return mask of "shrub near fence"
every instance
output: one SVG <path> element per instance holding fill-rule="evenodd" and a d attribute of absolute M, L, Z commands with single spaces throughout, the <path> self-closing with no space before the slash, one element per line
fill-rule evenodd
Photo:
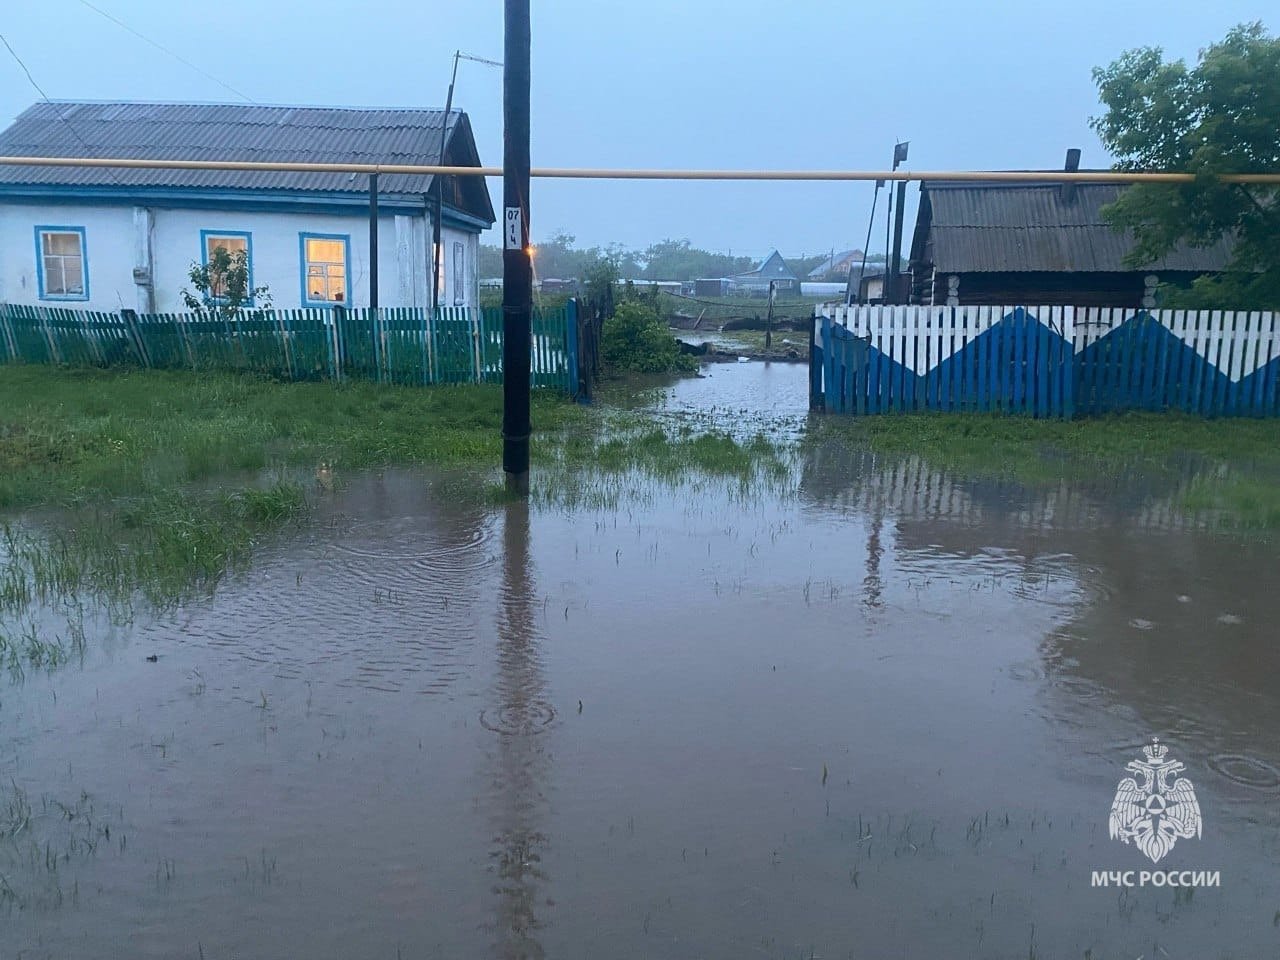
<path fill-rule="evenodd" d="M 1178 410 L 1208 416 L 1280 416 L 1280 330 L 1274 313 L 1254 311 L 1153 311 L 1104 308 L 973 306 L 956 307 L 822 307 L 815 318 L 811 362 L 811 404 L 833 412 L 860 414 L 918 410 L 1013 412 L 1040 417 L 1070 417 L 1079 412 L 1094 414 L 1128 410 Z"/>
<path fill-rule="evenodd" d="M 399 384 L 502 382 L 502 315 L 500 309 L 440 308 L 428 323 L 428 310 L 420 308 L 324 309 L 244 311 L 231 318 L 182 313 L 136 315 L 131 312 L 99 313 L 67 309 L 0 304 L 0 362 L 94 366 L 130 365 L 163 369 L 243 370 L 288 380 L 360 379 Z M 575 351 L 569 349 L 577 305 L 572 302 L 563 307 L 533 313 L 532 385 L 567 390 L 577 382 Z"/>

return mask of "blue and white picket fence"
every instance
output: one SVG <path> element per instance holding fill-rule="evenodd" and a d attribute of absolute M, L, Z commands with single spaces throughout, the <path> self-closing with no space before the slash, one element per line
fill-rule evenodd
<path fill-rule="evenodd" d="M 1152 311 L 1112 308 L 976 306 L 823 306 L 817 310 L 811 359 L 811 405 L 836 413 L 868 414 L 914 410 L 997 411 L 1059 418 L 1127 410 L 1179 410 L 1206 416 L 1280 416 L 1280 330 L 1275 313 L 1258 311 Z"/>

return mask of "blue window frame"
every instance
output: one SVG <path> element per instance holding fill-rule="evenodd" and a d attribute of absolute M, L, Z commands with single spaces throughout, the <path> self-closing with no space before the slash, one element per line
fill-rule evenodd
<path fill-rule="evenodd" d="M 307 233 L 300 233 L 301 300 L 305 306 L 319 306 L 350 305 L 350 235 Z"/>
<path fill-rule="evenodd" d="M 248 272 L 248 291 L 243 305 L 250 307 L 254 306 L 252 292 L 254 288 L 252 236 L 249 232 L 242 231 L 205 229 L 200 231 L 201 249 L 201 263 L 207 267 L 215 250 L 220 247 L 232 254 L 241 251 L 245 253 Z M 214 300 L 224 299 L 215 295 Z"/>
<path fill-rule="evenodd" d="M 64 226 L 38 225 L 34 228 L 35 248 L 39 298 L 43 300 L 74 301 L 85 301 L 89 299 L 89 292 L 86 233 L 83 226 Z"/>

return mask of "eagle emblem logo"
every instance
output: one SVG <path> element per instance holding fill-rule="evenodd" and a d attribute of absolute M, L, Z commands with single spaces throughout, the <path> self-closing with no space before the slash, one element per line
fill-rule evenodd
<path fill-rule="evenodd" d="M 1175 776 L 1185 769 L 1184 763 L 1167 758 L 1168 748 L 1153 737 L 1153 744 L 1143 747 L 1144 759 L 1130 761 L 1125 769 L 1141 778 L 1128 777 L 1120 781 L 1112 805 L 1109 820 L 1110 837 L 1134 845 L 1156 864 L 1169 853 L 1179 838 L 1200 838 L 1202 828 L 1201 812 L 1191 780 Z"/>

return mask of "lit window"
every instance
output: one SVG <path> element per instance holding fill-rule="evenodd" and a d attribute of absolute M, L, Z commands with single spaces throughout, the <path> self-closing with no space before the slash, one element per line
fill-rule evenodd
<path fill-rule="evenodd" d="M 303 234 L 302 238 L 303 256 L 303 281 L 305 302 L 312 304 L 324 304 L 345 303 L 348 298 L 348 238 L 344 236 L 320 236 Z"/>
<path fill-rule="evenodd" d="M 454 305 L 463 305 L 466 299 L 465 294 L 465 249 L 464 244 L 456 241 L 453 245 L 453 299 Z"/>
<path fill-rule="evenodd" d="M 84 227 L 37 227 L 39 296 L 43 299 L 59 299 L 88 300 Z"/>
<path fill-rule="evenodd" d="M 224 232 L 202 231 L 203 261 L 207 267 L 214 263 L 216 251 L 223 250 L 233 258 L 243 254 L 248 272 L 246 287 L 246 304 L 252 305 L 252 298 L 247 295 L 253 291 L 251 234 L 243 232 Z M 225 294 L 223 278 L 211 271 L 210 280 L 211 284 L 210 295 L 216 298 L 221 297 Z"/>

